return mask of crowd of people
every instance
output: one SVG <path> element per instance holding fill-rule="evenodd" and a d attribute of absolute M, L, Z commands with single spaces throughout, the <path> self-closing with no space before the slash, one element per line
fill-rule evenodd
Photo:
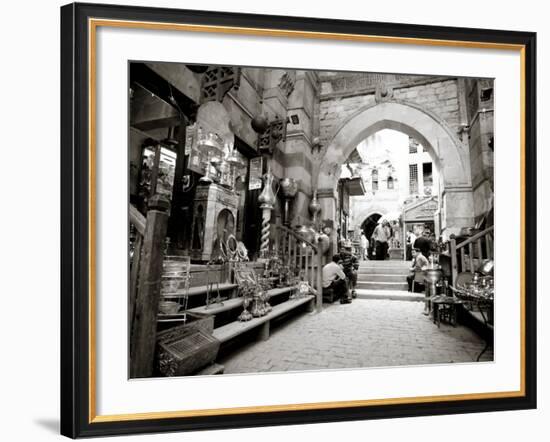
<path fill-rule="evenodd" d="M 345 240 L 341 245 L 341 251 L 333 256 L 331 261 L 323 267 L 323 289 L 332 290 L 336 297 L 342 303 L 350 303 L 356 295 L 357 273 L 359 266 L 359 258 L 353 253 L 351 242 Z M 418 238 L 412 231 L 407 232 L 407 258 L 411 260 L 410 273 L 407 277 L 408 290 L 412 292 L 415 273 L 425 270 L 429 265 L 429 258 L 432 251 L 437 245 L 432 237 L 432 232 L 425 227 L 422 233 Z M 391 228 L 388 222 L 382 222 L 375 227 L 370 242 L 363 231 L 360 237 L 358 255 L 360 259 L 365 260 L 373 258 L 377 260 L 384 260 L 388 258 L 389 241 L 392 236 Z M 414 291 L 420 292 L 424 290 L 423 282 L 417 282 L 414 287 Z"/>

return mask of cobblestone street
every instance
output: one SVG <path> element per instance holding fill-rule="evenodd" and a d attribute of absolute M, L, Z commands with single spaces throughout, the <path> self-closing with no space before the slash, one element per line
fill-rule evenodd
<path fill-rule="evenodd" d="M 356 299 L 351 305 L 334 304 L 325 306 L 321 314 L 308 314 L 289 320 L 274 330 L 268 340 L 260 342 L 251 342 L 219 362 L 225 365 L 225 374 L 256 372 L 330 369 L 468 362 L 473 362 L 484 347 L 484 341 L 470 329 L 459 325 L 455 327 L 442 323 L 440 329 L 427 317 L 422 314 L 423 303 L 402 301 Z M 491 348 L 482 356 L 481 361 L 490 361 L 494 358 Z"/>

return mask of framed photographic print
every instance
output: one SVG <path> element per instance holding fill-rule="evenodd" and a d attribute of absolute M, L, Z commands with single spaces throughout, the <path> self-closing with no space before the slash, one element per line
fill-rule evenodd
<path fill-rule="evenodd" d="M 71 4 L 61 8 L 62 247 L 61 266 L 61 433 L 73 437 L 276 425 L 535 408 L 536 404 L 536 245 L 535 33 L 89 4 Z"/>

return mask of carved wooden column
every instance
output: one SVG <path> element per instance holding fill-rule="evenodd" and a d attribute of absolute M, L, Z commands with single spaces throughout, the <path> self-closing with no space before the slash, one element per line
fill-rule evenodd
<path fill-rule="evenodd" d="M 160 294 L 164 244 L 167 229 L 168 213 L 171 204 L 166 198 L 160 195 L 155 195 L 149 200 L 144 239 L 143 240 L 138 291 L 135 305 L 132 331 L 130 341 L 130 374 L 131 378 L 148 377 L 153 374 L 153 367 L 156 338 L 157 317 Z"/>

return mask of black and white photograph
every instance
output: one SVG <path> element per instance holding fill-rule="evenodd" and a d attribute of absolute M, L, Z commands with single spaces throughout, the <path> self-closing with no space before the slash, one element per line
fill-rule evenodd
<path fill-rule="evenodd" d="M 544 260 L 550 249 L 544 219 L 548 219 L 550 133 L 543 125 L 550 88 L 539 88 L 550 73 L 550 35 L 544 3 L 529 0 L 512 9 L 499 3 L 467 0 L 444 7 L 440 1 L 340 2 L 252 1 L 95 0 L 83 3 L 58 0 L 8 2 L 2 27 L 4 167 L 2 171 L 2 292 L 6 301 L 2 321 L 2 406 L 6 411 L 0 439 L 11 442 L 110 437 L 113 441 L 257 442 L 412 441 L 433 442 L 522 441 L 529 434 L 548 434 L 550 388 L 543 374 L 550 363 L 548 345 L 550 322 L 540 320 L 550 305 Z"/>
<path fill-rule="evenodd" d="M 128 61 L 128 180 L 129 258 L 128 281 L 129 378 L 250 374 L 450 364 L 489 364 L 493 362 L 494 310 L 494 105 L 495 79 L 399 73 L 305 70 L 293 68 L 236 66 L 148 61 Z"/>

